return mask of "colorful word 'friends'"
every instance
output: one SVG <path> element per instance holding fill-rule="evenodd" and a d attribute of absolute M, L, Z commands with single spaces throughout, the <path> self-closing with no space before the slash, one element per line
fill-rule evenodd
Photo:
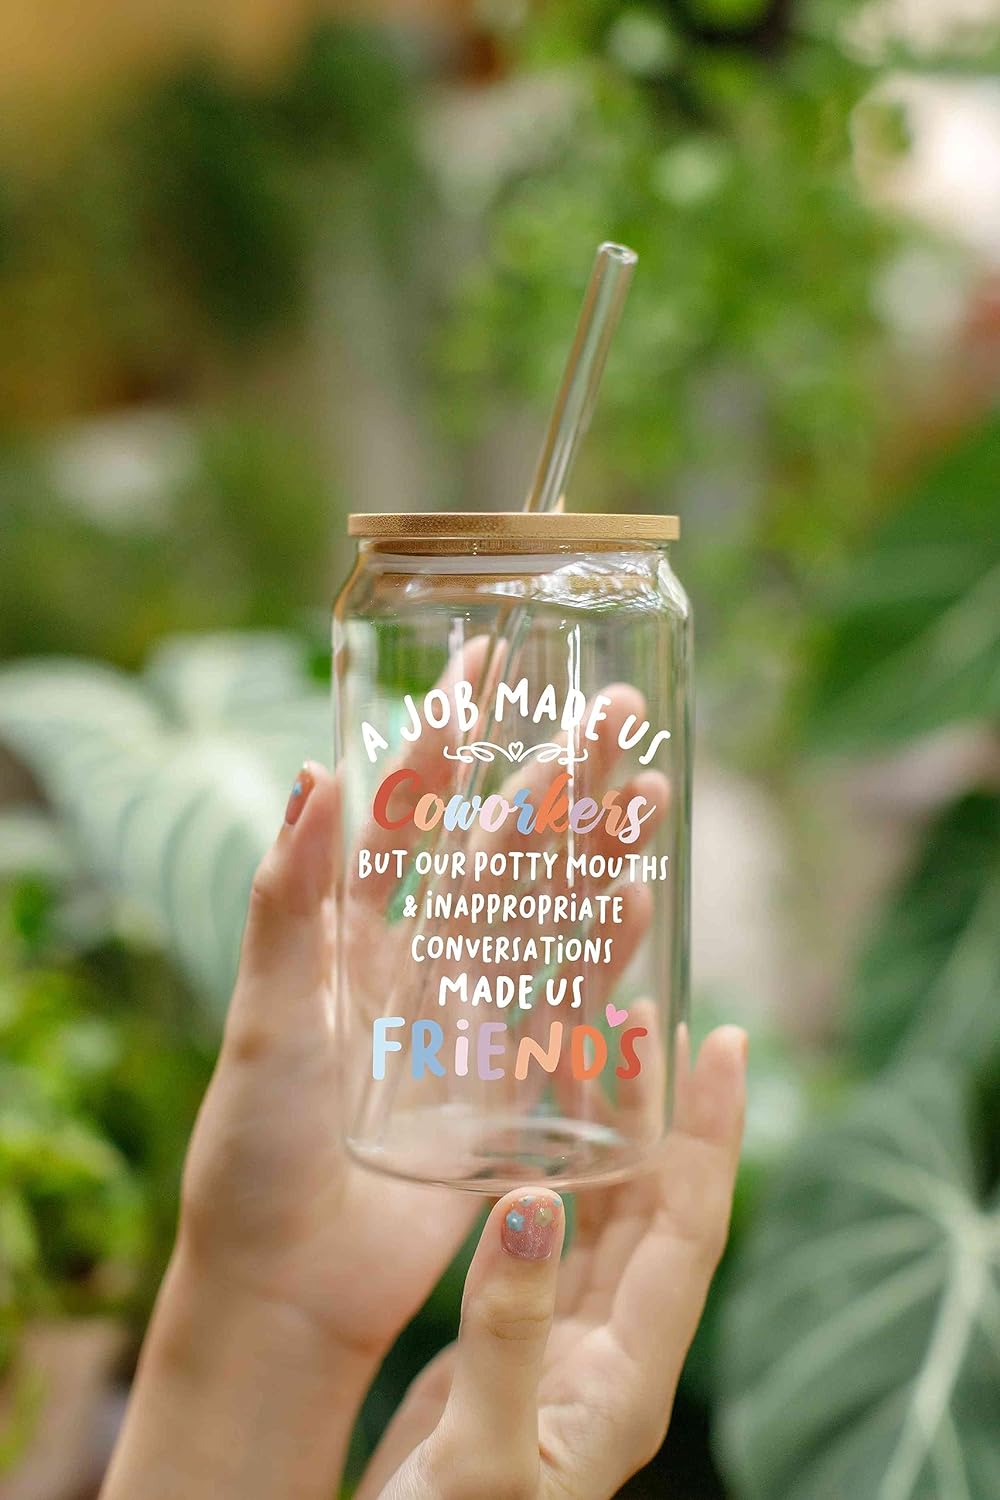
<path fill-rule="evenodd" d="M 599 1028 L 584 1024 L 567 1027 L 560 1020 L 549 1023 L 546 1043 L 529 1034 L 519 1034 L 504 1021 L 486 1020 L 474 1027 L 465 1016 L 454 1022 L 453 1037 L 446 1048 L 444 1027 L 432 1018 L 413 1021 L 409 1028 L 409 1071 L 413 1078 L 475 1075 L 482 1081 L 497 1081 L 511 1074 L 522 1082 L 534 1067 L 552 1075 L 568 1047 L 569 1070 L 576 1081 L 595 1079 L 611 1061 L 615 1038 L 621 1060 L 614 1065 L 617 1078 L 627 1080 L 638 1076 L 642 1065 L 635 1045 L 649 1033 L 645 1027 L 633 1026 L 612 1033 L 611 1042 Z M 392 1034 L 408 1027 L 405 1017 L 389 1016 L 374 1020 L 372 1044 L 372 1078 L 378 1081 L 385 1079 L 390 1055 L 405 1053 L 405 1042 Z M 619 1025 L 628 1017 L 625 1011 L 616 1011 L 613 1025 Z"/>

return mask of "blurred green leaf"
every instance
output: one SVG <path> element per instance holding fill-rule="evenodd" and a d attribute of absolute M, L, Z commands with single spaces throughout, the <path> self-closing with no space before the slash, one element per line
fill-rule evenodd
<path fill-rule="evenodd" d="M 68 879 L 77 869 L 77 860 L 64 831 L 57 822 L 36 807 L 6 807 L 0 810 L 0 879 L 29 875 L 57 882 Z"/>
<path fill-rule="evenodd" d="M 1000 1386 L 1000 1208 L 981 1203 L 958 1084 L 945 1071 L 927 1065 L 880 1082 L 834 1121 L 818 1129 L 796 1150 L 754 1228 L 724 1316 L 718 1438 L 725 1469 L 742 1500 L 831 1500 L 853 1495 L 891 1500 L 987 1500 L 998 1492 L 1000 1465 L 996 1448 L 996 1393 Z"/>
<path fill-rule="evenodd" d="M 6 1303 L 11 1297 L 10 1281 L 13 1275 L 22 1274 L 38 1255 L 38 1243 L 31 1217 L 21 1196 L 13 1192 L 6 1183 L 0 1195 L 0 1295 Z"/>
<path fill-rule="evenodd" d="M 573 479 L 573 509 L 680 510 L 684 523 L 683 567 L 699 624 L 701 686 L 717 753 L 777 762 L 789 746 L 787 688 L 804 667 L 820 599 L 815 580 L 843 564 L 879 502 L 884 439 L 901 421 L 891 379 L 892 335 L 874 289 L 901 246 L 921 243 L 921 230 L 874 208 L 859 187 L 852 159 L 854 110 L 871 92 L 872 70 L 842 43 L 841 16 L 750 0 L 720 0 L 696 13 L 692 4 L 618 6 L 571 0 L 530 9 L 518 42 L 543 77 L 534 86 L 558 104 L 557 127 L 524 134 L 525 147 L 507 152 L 493 188 L 477 254 L 465 265 L 452 293 L 453 311 L 439 345 L 443 422 L 462 440 L 496 427 L 499 414 L 531 405 L 541 422 L 558 381 L 594 244 L 609 235 L 636 248 L 640 267 L 610 355 L 594 424 Z"/>
<path fill-rule="evenodd" d="M 87 1094 L 119 1062 L 115 1039 L 105 1026 L 80 1012 L 84 991 L 64 978 L 38 971 L 7 980 L 0 995 L 0 1229 L 0 1298 L 11 1308 L 34 1310 L 65 1306 L 78 1298 L 80 1284 L 96 1265 L 117 1261 L 133 1268 L 147 1249 L 147 1220 L 142 1188 L 128 1160 L 104 1131 Z"/>
<path fill-rule="evenodd" d="M 676 36 L 666 17 L 652 8 L 632 5 L 624 8 L 609 30 L 606 43 L 608 52 L 625 71 L 640 77 L 654 77 L 666 73 L 677 61 L 678 45 Z"/>
<path fill-rule="evenodd" d="M 24 1316 L 109 1311 L 145 1315 L 174 1234 L 179 1169 L 185 1143 L 211 1068 L 212 1049 L 196 1038 L 190 997 L 171 981 L 166 966 L 142 962 L 134 952 L 54 953 L 18 941 L 5 912 L 15 888 L 0 884 L 0 1367 L 4 1359 L 4 1334 L 10 1342 Z M 50 966 L 61 955 L 64 968 Z"/>
<path fill-rule="evenodd" d="M 684 0 L 683 9 L 694 19 L 708 26 L 723 29 L 730 27 L 742 28 L 762 21 L 770 10 L 784 10 L 784 7 L 775 7 L 771 0 Z"/>
<path fill-rule="evenodd" d="M 0 655 L 12 657 L 67 651 L 132 668 L 142 663 L 153 644 L 174 630 L 274 629 L 295 626 L 305 605 L 328 601 L 332 591 L 330 540 L 339 510 L 313 446 L 300 429 L 252 415 L 240 400 L 189 422 L 182 417 L 159 434 L 125 418 L 79 429 L 86 452 L 55 463 L 59 445 L 0 446 Z M 145 471 L 144 494 L 127 493 L 104 512 L 66 482 L 77 473 L 80 490 L 114 494 L 121 468 Z"/>
<path fill-rule="evenodd" d="M 758 1018 L 748 1025 L 750 1040 L 747 1085 L 747 1108 L 741 1156 L 726 1253 L 713 1282 L 682 1376 L 683 1389 L 708 1405 L 715 1391 L 720 1354 L 720 1323 L 727 1300 L 733 1261 L 754 1221 L 762 1198 L 776 1173 L 805 1131 L 843 1095 L 848 1083 L 841 1068 L 820 1061 L 813 1053 L 794 1047 L 774 1024 Z M 742 1014 L 738 1001 L 702 993 L 696 994 L 692 1008 L 692 1042 L 696 1049 L 712 1029 Z"/>
<path fill-rule="evenodd" d="M 807 723 L 808 740 L 817 751 L 858 752 L 911 739 L 950 723 L 988 721 L 1000 717 L 1000 413 L 991 416 L 926 472 L 861 554 L 851 559 L 830 608 L 831 626 L 819 659 Z"/>
<path fill-rule="evenodd" d="M 230 339 L 239 341 L 296 318 L 302 310 L 305 292 L 306 225 L 295 211 L 283 177 L 283 157 L 276 140 L 267 128 L 262 99 L 236 90 L 229 79 L 202 66 L 168 81 L 147 101 L 135 127 L 134 147 L 144 169 L 136 174 L 150 240 L 172 246 L 171 269 L 190 290 L 207 315 Z"/>
<path fill-rule="evenodd" d="M 412 89 L 402 55 L 391 34 L 377 27 L 352 25 L 341 21 L 322 21 L 306 36 L 300 53 L 274 99 L 272 108 L 293 150 L 341 147 L 364 159 L 375 147 L 397 149 L 410 140 Z"/>
<path fill-rule="evenodd" d="M 7 1417 L 4 1426 L 0 1431 L 0 1477 L 10 1472 L 36 1429 L 42 1410 L 46 1392 L 44 1379 L 39 1372 L 30 1368 L 20 1369 L 11 1372 L 6 1383 Z M 0 1321 L 0 1372 L 5 1370 L 12 1348 L 8 1341 L 9 1333 Z"/>
<path fill-rule="evenodd" d="M 941 1056 L 974 1068 L 997 1056 L 1000 1043 L 1000 796 L 977 792 L 962 799 L 936 819 L 913 870 L 881 914 L 862 953 L 849 1004 L 847 1036 L 865 1065 L 875 1070 L 896 1053 Z"/>
<path fill-rule="evenodd" d="M 67 660 L 23 663 L 0 672 L 0 736 L 33 771 L 80 844 L 97 875 L 146 917 L 183 969 L 219 1011 L 229 997 L 253 870 L 279 824 L 287 788 L 306 756 L 324 757 L 329 737 L 328 697 L 309 681 L 304 648 L 288 637 L 248 634 L 166 641 L 151 661 L 145 681 L 105 667 Z"/>

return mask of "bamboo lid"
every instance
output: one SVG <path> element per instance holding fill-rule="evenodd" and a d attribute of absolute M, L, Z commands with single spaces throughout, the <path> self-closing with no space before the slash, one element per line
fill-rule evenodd
<path fill-rule="evenodd" d="M 512 511 L 508 512 L 486 512 L 354 513 L 348 516 L 348 535 L 358 538 L 383 541 L 472 540 L 535 542 L 596 542 L 606 545 L 621 542 L 657 543 L 677 540 L 680 528 L 677 515 L 611 514 Z"/>

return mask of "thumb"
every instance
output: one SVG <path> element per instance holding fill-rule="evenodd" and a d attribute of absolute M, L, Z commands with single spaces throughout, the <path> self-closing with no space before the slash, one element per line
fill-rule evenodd
<path fill-rule="evenodd" d="M 436 1475 L 442 1494 L 481 1495 L 535 1492 L 538 1479 L 538 1386 L 553 1316 L 565 1218 L 560 1197 L 548 1189 L 520 1189 L 500 1199 L 489 1216 L 467 1276 L 451 1391 L 440 1424 L 428 1441 L 424 1457 Z"/>

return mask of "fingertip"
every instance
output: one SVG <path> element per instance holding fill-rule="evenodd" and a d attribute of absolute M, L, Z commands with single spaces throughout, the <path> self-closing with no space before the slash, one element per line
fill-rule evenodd
<path fill-rule="evenodd" d="M 497 1218 L 502 1251 L 516 1260 L 535 1261 L 557 1259 L 565 1229 L 565 1209 L 560 1195 L 549 1188 L 528 1187 L 510 1192 L 497 1204 L 490 1218 Z"/>
<path fill-rule="evenodd" d="M 287 829 L 305 826 L 307 821 L 313 824 L 324 818 L 328 819 L 339 798 L 339 780 L 322 764 L 313 760 L 306 760 L 292 784 L 283 825 L 279 833 L 279 838 L 285 834 Z"/>
<path fill-rule="evenodd" d="M 699 1052 L 698 1064 L 700 1068 L 704 1058 L 706 1069 L 720 1067 L 724 1064 L 741 1073 L 745 1073 L 748 1059 L 749 1039 L 747 1031 L 738 1025 L 726 1024 L 715 1028 L 705 1040 Z"/>
<path fill-rule="evenodd" d="M 675 1049 L 674 1060 L 675 1072 L 679 1080 L 685 1081 L 690 1077 L 691 1066 L 690 1030 L 686 1020 L 682 1020 L 677 1023 L 675 1031 Z"/>
<path fill-rule="evenodd" d="M 315 761 L 307 761 L 300 775 L 309 785 L 301 808 L 292 824 L 286 820 L 277 841 L 282 850 L 290 898 L 294 904 L 312 908 L 327 896 L 332 888 L 337 850 L 337 827 L 340 804 L 340 781 L 324 767 Z"/>
<path fill-rule="evenodd" d="M 647 883 L 627 883 L 617 894 L 621 895 L 624 910 L 644 933 L 655 909 L 656 899 L 651 885 Z"/>
<path fill-rule="evenodd" d="M 739 1026 L 725 1025 L 714 1029 L 701 1045 L 694 1068 L 681 1092 L 681 1123 L 693 1134 L 719 1144 L 738 1147 L 742 1134 L 746 1095 L 746 1062 L 748 1051 L 747 1033 Z"/>
<path fill-rule="evenodd" d="M 603 691 L 604 695 L 609 698 L 609 719 L 612 713 L 623 722 L 633 715 L 637 719 L 643 718 L 646 708 L 646 699 L 642 692 L 633 684 L 626 682 L 616 682 L 608 685 Z"/>
<path fill-rule="evenodd" d="M 442 685 L 449 686 L 464 678 L 474 681 L 486 666 L 497 671 L 505 653 L 505 644 L 499 639 L 495 640 L 488 634 L 478 634 L 467 638 L 451 656 L 442 677 Z"/>
<path fill-rule="evenodd" d="M 554 1310 L 565 1216 L 560 1195 L 544 1187 L 526 1187 L 504 1194 L 489 1213 L 466 1279 L 455 1371 L 449 1406 L 451 1413 L 481 1432 L 484 1442 L 501 1442 L 509 1451 L 537 1459 L 537 1387 Z"/>
<path fill-rule="evenodd" d="M 644 796 L 655 810 L 658 822 L 670 808 L 670 783 L 668 778 L 663 772 L 656 770 L 644 770 L 632 778 L 631 787 L 636 794 Z"/>
<path fill-rule="evenodd" d="M 274 921 L 292 915 L 307 915 L 317 908 L 332 887 L 340 784 L 319 762 L 307 761 L 296 775 L 290 792 L 284 820 L 277 836 L 258 866 L 252 886 L 248 931 L 251 936 L 256 926 L 272 927 Z"/>
<path fill-rule="evenodd" d="M 291 827 L 297 823 L 315 786 L 317 766 L 306 760 L 296 776 L 290 791 L 286 805 L 284 817 L 284 826 Z"/>

